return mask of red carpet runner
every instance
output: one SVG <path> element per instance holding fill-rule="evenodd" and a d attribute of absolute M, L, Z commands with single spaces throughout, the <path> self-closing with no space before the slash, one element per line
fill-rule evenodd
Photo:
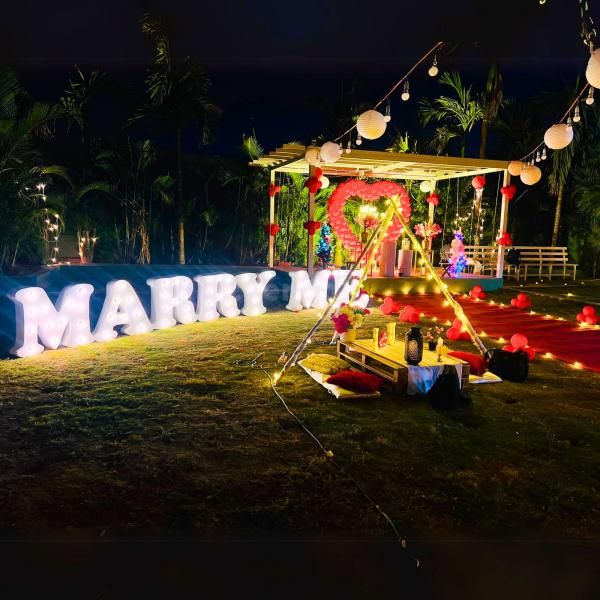
<path fill-rule="evenodd" d="M 530 315 L 528 311 L 506 306 L 490 305 L 488 301 L 477 302 L 470 298 L 456 297 L 478 333 L 483 331 L 492 338 L 505 338 L 508 344 L 511 336 L 515 333 L 521 333 L 527 336 L 530 346 L 538 353 L 543 354 L 549 352 L 559 359 L 571 364 L 578 362 L 586 369 L 600 372 L 600 330 L 589 327 L 580 327 L 578 323 L 546 318 L 542 315 Z M 411 295 L 394 298 L 404 304 L 410 304 L 428 317 L 437 317 L 444 322 L 455 318 L 452 308 L 443 306 L 444 298 L 440 295 Z"/>

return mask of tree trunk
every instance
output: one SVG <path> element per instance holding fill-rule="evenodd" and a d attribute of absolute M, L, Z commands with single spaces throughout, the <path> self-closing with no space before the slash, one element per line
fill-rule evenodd
<path fill-rule="evenodd" d="M 481 159 L 485 158 L 486 152 L 487 142 L 489 127 L 489 123 L 487 117 L 482 120 L 481 132 L 479 156 Z"/>
<path fill-rule="evenodd" d="M 556 208 L 555 209 L 555 214 L 553 232 L 552 237 L 551 246 L 556 246 L 558 241 L 558 237 L 563 196 L 564 187 L 562 183 L 561 183 L 558 188 Z"/>
<path fill-rule="evenodd" d="M 183 208 L 183 187 L 182 164 L 182 129 L 178 125 L 176 132 L 176 159 L 177 177 L 176 200 L 176 213 L 178 228 L 178 238 L 179 264 L 185 264 L 185 230 Z"/>

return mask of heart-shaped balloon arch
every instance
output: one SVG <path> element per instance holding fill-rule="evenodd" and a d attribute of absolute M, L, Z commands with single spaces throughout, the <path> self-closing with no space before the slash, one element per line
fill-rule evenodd
<path fill-rule="evenodd" d="M 338 185 L 328 201 L 328 218 L 333 231 L 344 247 L 355 250 L 362 251 L 363 245 L 358 239 L 348 224 L 344 215 L 343 210 L 346 202 L 349 198 L 358 197 L 364 201 L 369 202 L 377 201 L 383 197 L 388 198 L 394 196 L 399 197 L 401 211 L 404 218 L 409 219 L 411 211 L 410 198 L 405 188 L 401 185 L 392 181 L 381 180 L 371 184 L 361 180 L 352 179 Z M 387 231 L 384 241 L 396 241 L 402 232 L 403 228 L 397 216 L 395 216 Z"/>

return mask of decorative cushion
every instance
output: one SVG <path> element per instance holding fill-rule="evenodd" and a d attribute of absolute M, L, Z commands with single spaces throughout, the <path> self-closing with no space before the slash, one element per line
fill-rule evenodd
<path fill-rule="evenodd" d="M 385 381 L 382 378 L 373 374 L 350 370 L 343 370 L 331 376 L 327 379 L 327 383 L 333 384 L 351 391 L 372 393 L 378 391 Z"/>
<path fill-rule="evenodd" d="M 342 359 L 334 355 L 322 353 L 312 353 L 306 358 L 302 360 L 302 365 L 306 368 L 320 373 L 332 375 L 338 372 L 349 368 L 349 363 Z"/>
<path fill-rule="evenodd" d="M 469 363 L 470 367 L 470 373 L 476 375 L 483 375 L 487 369 L 487 362 L 484 357 L 476 354 L 460 351 L 453 351 L 448 353 L 448 355 L 463 361 Z"/>

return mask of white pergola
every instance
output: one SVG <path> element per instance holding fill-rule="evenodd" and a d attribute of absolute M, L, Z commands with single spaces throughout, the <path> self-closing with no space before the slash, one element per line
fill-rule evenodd
<path fill-rule="evenodd" d="M 352 149 L 350 153 L 343 152 L 339 160 L 333 164 L 321 163 L 319 166 L 328 177 L 347 178 L 370 178 L 412 181 L 410 180 L 429 181 L 435 190 L 436 182 L 465 177 L 469 178 L 496 172 L 504 172 L 503 185 L 509 185 L 508 161 L 401 153 Z M 295 173 L 311 176 L 315 169 L 305 159 L 305 152 L 312 148 L 319 150 L 319 146 L 307 146 L 295 144 L 287 144 L 251 162 L 250 165 L 269 169 L 272 183 L 276 173 Z M 500 231 L 505 232 L 508 224 L 508 202 L 503 195 L 499 226 Z M 313 235 L 309 235 L 308 244 L 307 269 L 312 272 L 314 261 Z M 308 210 L 308 220 L 312 221 L 314 216 L 315 194 L 309 193 Z M 270 234 L 269 247 L 269 266 L 273 267 L 274 255 L 274 237 Z M 502 277 L 504 265 L 504 254 L 498 252 L 497 277 Z M 275 211 L 274 198 L 270 197 L 270 224 L 274 223 Z M 429 204 L 429 223 L 433 222 L 435 214 L 435 205 Z"/>

